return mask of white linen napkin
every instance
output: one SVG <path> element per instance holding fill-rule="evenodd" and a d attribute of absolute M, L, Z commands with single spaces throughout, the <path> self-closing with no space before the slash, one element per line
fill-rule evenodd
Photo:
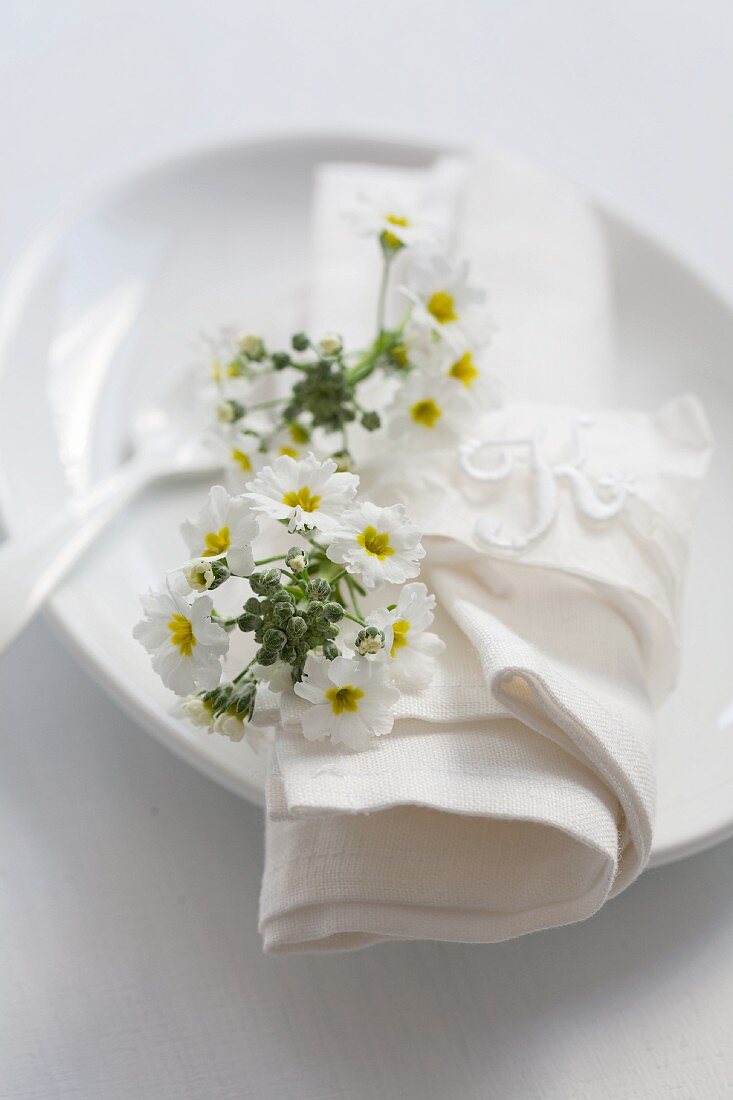
<path fill-rule="evenodd" d="M 429 689 L 400 698 L 394 730 L 365 753 L 349 753 L 303 739 L 299 726 L 302 702 L 286 699 L 267 780 L 266 857 L 259 922 L 267 952 L 348 949 L 387 939 L 427 938 L 488 942 L 587 917 L 638 875 L 650 853 L 654 802 L 652 698 L 662 698 L 674 678 L 677 617 L 691 510 L 711 444 L 703 413 L 693 397 L 673 401 L 657 414 L 596 412 L 591 423 L 574 408 L 513 404 L 488 416 L 480 436 L 496 443 L 463 456 L 447 450 L 419 464 L 382 456 L 362 476 L 365 494 L 385 504 L 402 499 L 425 534 L 427 556 L 421 577 L 438 598 L 436 630 L 448 644 Z M 506 325 L 500 356 L 520 398 L 530 389 L 593 406 L 609 393 L 608 286 L 599 227 L 582 201 L 505 158 L 484 153 L 470 168 L 463 251 L 477 258 L 478 280 L 489 285 L 498 326 Z M 338 207 L 326 221 L 330 183 L 356 171 L 328 165 L 320 172 L 316 207 L 323 226 L 338 220 Z M 321 239 L 314 301 L 327 301 L 334 279 L 325 239 Z M 364 191 L 391 170 L 369 167 L 361 177 Z M 593 507 L 621 500 L 617 515 L 592 518 Z M 513 539 L 528 544 L 512 551 L 500 545 Z M 503 470 L 505 476 L 484 482 L 480 475 Z"/>

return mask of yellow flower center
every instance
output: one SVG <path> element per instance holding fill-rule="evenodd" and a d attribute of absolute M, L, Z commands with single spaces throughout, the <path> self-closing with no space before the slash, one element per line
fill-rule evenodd
<path fill-rule="evenodd" d="M 342 714 L 346 711 L 353 713 L 358 711 L 359 707 L 359 702 L 364 696 L 364 692 L 360 689 L 351 685 L 345 685 L 338 688 L 334 687 L 325 693 L 326 699 L 330 702 L 333 713 L 338 716 Z"/>
<path fill-rule="evenodd" d="M 298 458 L 298 451 L 294 448 L 286 446 L 282 446 L 279 451 L 279 455 L 285 455 L 294 459 Z"/>
<path fill-rule="evenodd" d="M 396 650 L 408 646 L 408 641 L 407 637 L 410 627 L 410 622 L 406 620 L 397 620 L 393 625 L 393 641 L 389 656 L 394 657 Z"/>
<path fill-rule="evenodd" d="M 205 548 L 202 554 L 203 557 L 212 557 L 226 553 L 231 544 L 230 533 L 229 527 L 225 525 L 217 532 L 208 532 L 205 536 Z"/>
<path fill-rule="evenodd" d="M 252 464 L 248 455 L 241 450 L 234 448 L 231 452 L 231 459 L 240 467 L 243 472 L 250 472 L 252 469 Z"/>
<path fill-rule="evenodd" d="M 180 613 L 175 613 L 169 621 L 167 625 L 171 635 L 171 640 L 173 645 L 178 648 L 182 656 L 190 657 L 197 640 L 194 635 L 192 625 L 189 619 Z"/>
<path fill-rule="evenodd" d="M 442 415 L 442 411 L 433 399 L 425 399 L 415 403 L 410 410 L 413 421 L 421 426 L 432 430 Z"/>
<path fill-rule="evenodd" d="M 456 321 L 459 317 L 455 311 L 455 304 L 454 297 L 449 293 L 445 291 L 437 291 L 429 299 L 427 305 L 427 310 L 435 319 L 440 324 Z"/>
<path fill-rule="evenodd" d="M 396 251 L 403 247 L 403 241 L 395 234 L 386 229 L 381 235 L 382 243 L 389 248 Z M 385 221 L 389 224 L 401 227 L 409 227 L 409 220 L 403 216 L 392 214 L 386 214 Z"/>
<path fill-rule="evenodd" d="M 475 378 L 478 376 L 479 372 L 473 361 L 471 352 L 466 352 L 463 356 L 454 362 L 449 369 L 449 376 L 463 384 L 466 388 L 470 388 Z"/>
<path fill-rule="evenodd" d="M 235 377 L 239 376 L 241 372 L 239 364 L 236 359 L 230 362 L 227 368 L 227 373 L 229 377 Z"/>
<path fill-rule="evenodd" d="M 389 541 L 389 534 L 385 532 L 380 532 L 372 525 L 368 525 L 357 537 L 357 541 L 367 553 L 381 560 L 394 554 L 394 550 Z"/>
<path fill-rule="evenodd" d="M 287 506 L 292 508 L 299 507 L 305 512 L 313 512 L 318 510 L 321 496 L 317 495 L 312 495 L 308 486 L 303 486 L 296 491 L 290 490 L 283 495 L 282 502 Z"/>
<path fill-rule="evenodd" d="M 289 425 L 289 434 L 291 439 L 294 443 L 302 445 L 308 442 L 310 438 L 309 432 L 303 425 L 294 422 Z"/>

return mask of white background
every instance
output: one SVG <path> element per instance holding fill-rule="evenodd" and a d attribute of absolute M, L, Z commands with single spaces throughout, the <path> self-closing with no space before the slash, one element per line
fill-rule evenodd
<path fill-rule="evenodd" d="M 393 945 L 350 956 L 273 960 L 261 956 L 256 926 L 262 831 L 259 813 L 197 775 L 136 729 L 93 684 L 39 621 L 0 662 L 0 724 L 0 1097 L 89 1100 L 257 1097 L 580 1100 L 674 1097 L 709 1100 L 733 1095 L 733 844 L 647 875 L 588 923 L 497 946 Z M 586 0 L 341 2 L 216 0 L 2 0 L 0 15 L 0 272 L 38 224 L 106 181 L 164 154 L 235 136 L 333 127 L 443 139 L 486 138 L 523 153 L 578 181 L 680 253 L 733 298 L 733 10 L 727 0 Z"/>

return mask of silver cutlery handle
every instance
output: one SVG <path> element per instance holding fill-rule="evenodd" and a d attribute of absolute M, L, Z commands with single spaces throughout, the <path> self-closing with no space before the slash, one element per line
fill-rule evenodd
<path fill-rule="evenodd" d="M 0 654 L 4 651 L 25 627 L 55 588 L 90 544 L 117 513 L 156 475 L 151 467 L 133 459 L 119 468 L 74 503 L 73 507 L 55 515 L 31 529 L 10 537 L 0 547 Z"/>

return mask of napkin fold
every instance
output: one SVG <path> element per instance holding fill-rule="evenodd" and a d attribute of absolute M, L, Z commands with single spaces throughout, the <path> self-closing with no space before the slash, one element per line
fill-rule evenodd
<path fill-rule="evenodd" d="M 502 341 L 499 357 L 522 399 L 531 390 L 569 405 L 512 403 L 485 418 L 469 463 L 455 449 L 432 454 L 429 463 L 380 456 L 362 474 L 364 493 L 382 504 L 402 500 L 423 531 L 427 554 L 421 577 L 438 598 L 435 630 L 447 644 L 429 688 L 399 698 L 394 731 L 365 752 L 351 754 L 302 738 L 302 700 L 286 696 L 267 776 L 266 854 L 259 921 L 266 952 L 345 950 L 392 938 L 490 942 L 585 918 L 636 878 L 650 856 L 654 810 L 653 706 L 675 679 L 678 612 L 692 510 L 711 446 L 704 414 L 694 397 L 677 398 L 657 414 L 579 409 L 576 402 L 598 407 L 612 391 L 608 283 L 601 233 L 592 213 L 576 196 L 502 156 L 484 153 L 466 170 L 436 165 L 441 185 L 431 191 L 432 171 L 324 165 L 318 179 L 316 228 L 335 223 L 346 187 L 402 186 L 409 177 L 414 194 L 440 193 L 446 228 L 476 260 L 477 279 L 489 286 Z M 314 302 L 330 300 L 336 272 L 349 268 L 343 253 L 331 265 L 325 233 L 317 254 Z M 615 495 L 623 503 L 613 515 L 591 514 Z M 505 476 L 482 481 L 481 474 L 502 469 Z"/>

